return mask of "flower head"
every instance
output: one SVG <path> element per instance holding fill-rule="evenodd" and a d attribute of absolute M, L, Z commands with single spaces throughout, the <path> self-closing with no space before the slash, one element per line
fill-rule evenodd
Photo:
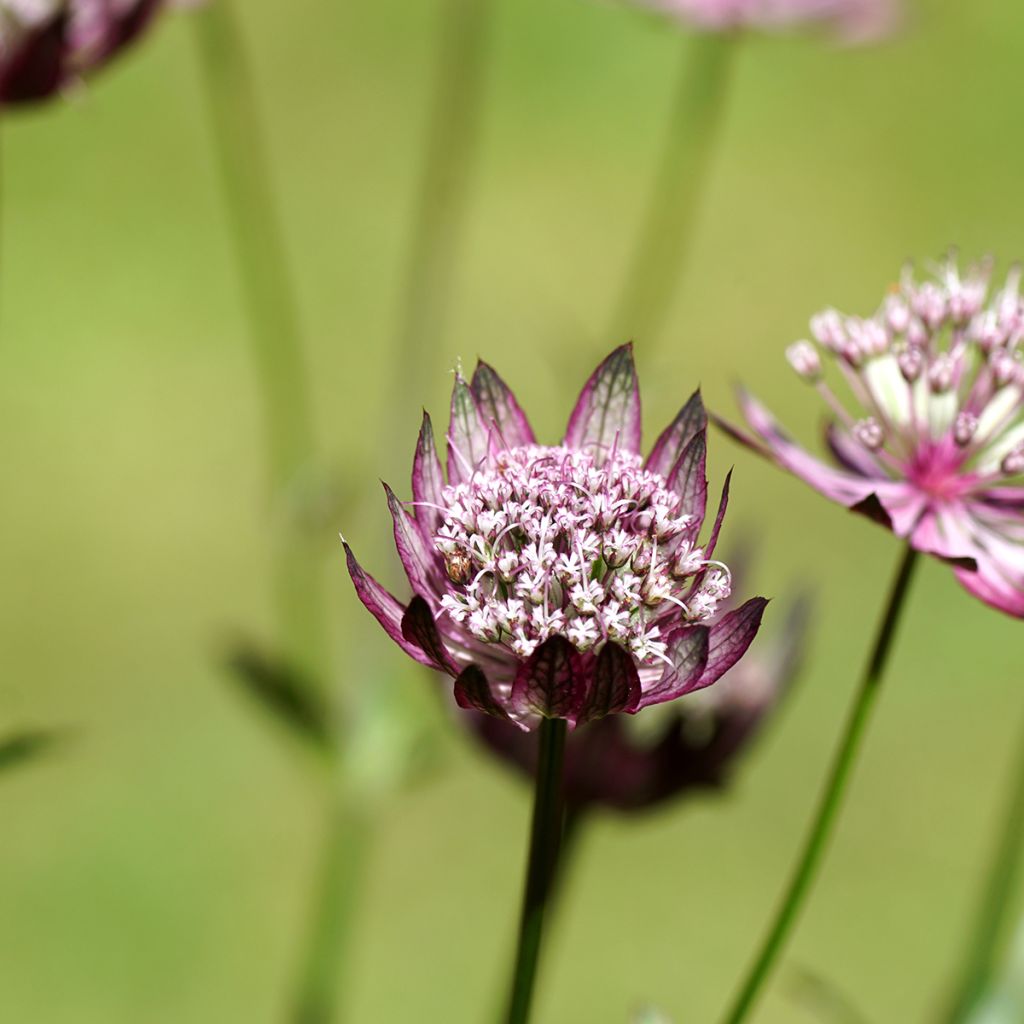
<path fill-rule="evenodd" d="M 387 489 L 397 548 L 415 596 L 405 608 L 360 568 L 346 543 L 349 569 L 360 598 L 389 634 L 410 656 L 455 678 L 456 702 L 529 729 L 542 717 L 566 719 L 572 726 L 616 712 L 631 713 L 710 685 L 743 655 L 758 629 L 765 602 L 759 597 L 724 615 L 718 607 L 732 592 L 729 569 L 713 557 L 727 502 L 728 478 L 710 535 L 702 546 L 699 539 L 706 511 L 706 419 L 699 396 L 695 394 L 661 436 L 646 460 L 640 458 L 640 399 L 630 345 L 613 352 L 591 376 L 580 395 L 561 445 L 541 447 L 513 395 L 491 367 L 479 363 L 471 383 L 456 375 L 448 439 L 447 482 L 438 459 L 430 418 L 425 414 L 414 461 L 412 513 Z"/>
<path fill-rule="evenodd" d="M 565 800 L 575 810 L 599 805 L 622 811 L 642 811 L 698 791 L 721 789 L 728 784 L 733 768 L 779 705 L 796 676 L 802 657 L 807 627 L 808 602 L 802 598 L 795 601 L 781 632 L 768 645 L 762 644 L 736 664 L 713 687 L 692 698 L 660 708 L 651 729 L 637 729 L 620 716 L 610 716 L 572 734 L 567 742 L 564 781 Z M 537 747 L 529 735 L 494 717 L 479 714 L 468 717 L 472 730 L 490 752 L 531 776 L 536 769 Z"/>
<path fill-rule="evenodd" d="M 845 316 L 830 308 L 811 319 L 812 342 L 800 341 L 787 354 L 797 373 L 816 388 L 834 416 L 824 435 L 833 464 L 820 462 L 788 438 L 762 404 L 743 392 L 739 400 L 757 440 L 734 434 L 830 498 L 878 521 L 918 549 L 951 562 L 962 585 L 985 602 L 1010 614 L 1024 618 L 1024 367 L 1020 355 L 1024 332 L 1024 305 L 1019 294 L 1020 269 L 1013 269 L 1003 286 L 993 291 L 988 262 L 961 274 L 952 256 L 921 282 L 908 269 L 871 318 Z M 825 381 L 822 363 L 832 363 L 845 385 L 846 401 Z"/>
<path fill-rule="evenodd" d="M 895 18 L 896 0 L 633 0 L 640 5 L 664 13 L 706 31 L 721 31 L 744 28 L 777 29 L 807 23 L 823 24 L 834 28 L 844 40 L 855 42 L 877 37 L 890 29 Z"/>
<path fill-rule="evenodd" d="M 13 104 L 46 98 L 103 65 L 144 30 L 161 7 L 180 5 L 188 0 L 110 0 L 0 0 L 0 104 Z"/>

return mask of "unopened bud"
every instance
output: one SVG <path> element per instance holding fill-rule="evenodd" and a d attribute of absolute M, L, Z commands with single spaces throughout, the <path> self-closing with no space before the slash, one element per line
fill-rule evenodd
<path fill-rule="evenodd" d="M 1004 387 L 1017 379 L 1020 365 L 1011 353 L 1005 350 L 998 350 L 991 357 L 990 364 L 997 387 Z"/>
<path fill-rule="evenodd" d="M 834 309 L 828 309 L 812 317 L 810 323 L 811 333 L 819 343 L 834 351 L 840 351 L 847 341 L 840 314 Z"/>
<path fill-rule="evenodd" d="M 1019 444 L 1010 452 L 1004 457 L 1001 463 L 1001 469 L 1006 475 L 1015 476 L 1024 473 L 1024 444 Z"/>
<path fill-rule="evenodd" d="M 886 300 L 884 312 L 887 324 L 894 333 L 901 334 L 906 332 L 910 324 L 910 311 L 904 299 L 897 295 L 889 295 Z"/>
<path fill-rule="evenodd" d="M 978 417 L 971 413 L 965 411 L 958 414 L 954 423 L 954 438 L 957 444 L 961 446 L 966 446 L 973 438 L 978 426 Z"/>
<path fill-rule="evenodd" d="M 925 357 L 923 352 L 918 348 L 911 347 L 899 353 L 897 360 L 900 371 L 906 381 L 912 383 L 920 377 L 925 365 Z"/>
<path fill-rule="evenodd" d="M 801 340 L 790 345 L 786 350 L 786 356 L 790 364 L 799 376 L 809 381 L 814 381 L 820 379 L 822 372 L 822 365 L 818 351 L 809 341 Z"/>
<path fill-rule="evenodd" d="M 953 359 L 947 353 L 940 353 L 934 357 L 928 371 L 928 384 L 933 393 L 940 394 L 947 392 L 952 388 L 954 382 L 955 368 Z"/>
<path fill-rule="evenodd" d="M 883 429 L 876 419 L 869 417 L 857 422 L 853 428 L 853 436 L 865 447 L 872 451 L 880 449 L 884 443 L 885 437 Z"/>

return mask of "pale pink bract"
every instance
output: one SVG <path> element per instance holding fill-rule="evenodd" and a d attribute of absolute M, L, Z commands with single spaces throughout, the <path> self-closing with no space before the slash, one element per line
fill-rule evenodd
<path fill-rule="evenodd" d="M 994 608 L 1024 618 L 1024 364 L 1020 355 L 1024 329 L 1024 306 L 1019 293 L 1020 269 L 1014 268 L 1002 288 L 990 290 L 991 266 L 987 262 L 961 275 L 952 256 L 928 280 L 917 281 L 909 268 L 872 317 L 859 318 L 828 309 L 810 321 L 815 342 L 800 341 L 786 353 L 796 372 L 817 388 L 834 417 L 824 436 L 833 464 L 823 463 L 789 439 L 762 404 L 743 391 L 739 401 L 756 439 L 726 429 L 831 499 L 872 517 L 919 550 L 949 561 L 966 589 Z M 849 397 L 845 402 L 825 381 L 825 364 L 837 365 Z"/>
<path fill-rule="evenodd" d="M 448 439 L 447 481 L 442 470 L 429 417 L 425 415 L 414 462 L 412 512 L 387 488 L 397 548 L 414 596 L 405 607 L 362 570 L 346 543 L 349 570 L 360 598 L 392 638 L 414 659 L 454 677 L 457 703 L 531 729 L 542 717 L 565 719 L 573 726 L 617 712 L 631 713 L 711 685 L 743 655 L 758 630 L 765 603 L 758 597 L 723 615 L 717 606 L 732 594 L 729 569 L 713 558 L 727 503 L 728 481 L 708 540 L 698 542 L 706 511 L 706 418 L 699 395 L 693 395 L 644 461 L 640 455 L 640 398 L 630 345 L 621 347 L 600 365 L 582 390 L 561 445 L 540 446 L 516 399 L 493 369 L 481 362 L 469 383 L 456 374 Z"/>

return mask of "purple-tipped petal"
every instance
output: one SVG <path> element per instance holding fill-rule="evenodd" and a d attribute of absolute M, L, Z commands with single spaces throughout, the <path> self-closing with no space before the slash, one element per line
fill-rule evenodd
<path fill-rule="evenodd" d="M 477 366 L 470 385 L 481 417 L 488 425 L 493 424 L 505 447 L 519 447 L 535 443 L 535 436 L 526 416 L 509 388 L 493 368 L 481 360 Z"/>
<path fill-rule="evenodd" d="M 424 598 L 416 594 L 406 609 L 401 621 L 401 633 L 405 640 L 419 649 L 429 659 L 428 663 L 433 667 L 454 677 L 460 676 L 460 669 L 446 649 L 442 640 L 429 605 Z"/>
<path fill-rule="evenodd" d="M 424 412 L 413 463 L 412 486 L 416 520 L 425 536 L 434 536 L 442 523 L 444 477 L 440 460 L 437 450 L 431 420 L 428 413 Z"/>
<path fill-rule="evenodd" d="M 672 664 L 655 684 L 646 688 L 637 706 L 637 710 L 656 704 L 672 700 L 698 687 L 704 673 L 709 656 L 710 638 L 710 629 L 704 625 L 685 626 L 676 632 L 669 641 L 667 655 Z"/>
<path fill-rule="evenodd" d="M 645 463 L 646 468 L 667 478 L 690 442 L 697 434 L 706 431 L 708 421 L 699 388 L 690 398 L 672 422 L 659 437 Z"/>
<path fill-rule="evenodd" d="M 884 471 L 879 463 L 868 449 L 853 438 L 848 431 L 834 423 L 827 423 L 824 433 L 826 446 L 840 465 L 858 475 L 875 478 L 885 476 Z"/>
<path fill-rule="evenodd" d="M 394 526 L 394 539 L 401 562 L 414 592 L 435 597 L 441 596 L 445 589 L 439 555 L 428 543 L 422 531 L 389 486 L 385 482 L 384 487 Z"/>
<path fill-rule="evenodd" d="M 641 441 L 641 419 L 640 396 L 631 343 L 614 350 L 597 368 L 584 386 L 569 420 L 564 443 L 567 447 L 588 451 L 599 459 L 616 445 L 622 450 L 639 454 Z"/>
<path fill-rule="evenodd" d="M 548 718 L 564 718 L 574 725 L 579 708 L 585 696 L 585 675 L 581 666 L 582 657 L 564 637 L 556 635 L 541 643 L 527 661 L 520 666 L 513 684 L 511 696 L 512 705 L 521 714 L 536 713 Z"/>
<path fill-rule="evenodd" d="M 730 469 L 725 478 L 716 515 L 708 541 L 705 547 L 705 559 L 711 559 L 715 551 L 720 534 L 728 504 L 732 470 Z"/>
<path fill-rule="evenodd" d="M 456 373 L 451 402 L 451 415 L 448 436 L 448 478 L 450 483 L 455 484 L 468 480 L 479 467 L 485 463 L 488 453 L 488 431 L 470 387 L 460 373 Z"/>
<path fill-rule="evenodd" d="M 742 657 L 758 632 L 767 602 L 766 598 L 754 597 L 725 616 L 711 627 L 707 663 L 699 682 L 690 689 L 700 689 L 712 684 L 718 679 Z"/>
<path fill-rule="evenodd" d="M 706 512 L 707 492 L 706 463 L 706 432 L 700 431 L 691 440 L 677 461 L 668 479 L 668 487 L 681 497 L 680 510 L 694 517 L 693 521 L 686 534 L 692 537 L 697 535 L 702 527 Z"/>
<path fill-rule="evenodd" d="M 469 664 L 457 677 L 454 684 L 454 695 L 458 706 L 464 709 L 474 709 L 496 718 L 509 720 L 508 712 L 495 697 L 485 673 L 476 664 Z"/>
<path fill-rule="evenodd" d="M 603 646 L 596 659 L 590 686 L 578 715 L 579 723 L 601 718 L 610 714 L 633 711 L 641 697 L 639 674 L 632 656 L 617 644 L 608 641 Z"/>
<path fill-rule="evenodd" d="M 401 604 L 371 576 L 362 569 L 347 542 L 343 541 L 348 570 L 360 600 L 394 641 L 409 655 L 421 664 L 433 668 L 433 662 L 418 645 L 407 640 L 403 634 L 402 621 L 404 610 Z"/>

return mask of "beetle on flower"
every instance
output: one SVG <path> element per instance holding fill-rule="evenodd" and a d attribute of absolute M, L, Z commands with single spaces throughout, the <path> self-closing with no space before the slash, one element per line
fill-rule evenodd
<path fill-rule="evenodd" d="M 949 561 L 965 589 L 995 608 L 1024 618 L 1024 365 L 1020 356 L 1024 332 L 1024 304 L 1019 293 L 1020 268 L 1013 269 L 1000 289 L 990 290 L 991 265 L 986 262 L 961 274 L 952 256 L 936 268 L 933 279 L 918 281 L 908 268 L 875 315 L 867 318 L 845 316 L 830 308 L 811 319 L 813 341 L 799 341 L 786 354 L 797 373 L 817 389 L 834 416 L 824 436 L 836 466 L 823 463 L 789 439 L 763 405 L 743 391 L 739 403 L 757 440 L 726 427 L 736 436 L 831 499 L 867 515 L 907 540 L 913 548 Z M 860 412 L 852 414 L 824 378 L 824 361 L 836 363 Z"/>
<path fill-rule="evenodd" d="M 758 630 L 766 601 L 758 597 L 723 615 L 718 605 L 731 594 L 731 575 L 713 556 L 727 505 L 728 477 L 710 534 L 703 546 L 698 541 L 706 514 L 706 428 L 698 395 L 691 399 L 659 438 L 646 461 L 640 457 L 640 399 L 631 346 L 617 348 L 589 378 L 572 413 L 564 440 L 557 446 L 540 446 L 515 397 L 493 369 L 480 362 L 470 383 L 455 375 L 445 482 L 429 417 L 425 413 L 414 460 L 412 512 L 386 487 L 396 545 L 414 595 L 406 608 L 362 570 L 346 542 L 348 567 L 360 599 L 400 647 L 415 660 L 454 677 L 457 703 L 531 728 L 544 718 L 565 719 L 571 728 L 612 713 L 633 713 L 710 685 L 740 659 Z"/>

